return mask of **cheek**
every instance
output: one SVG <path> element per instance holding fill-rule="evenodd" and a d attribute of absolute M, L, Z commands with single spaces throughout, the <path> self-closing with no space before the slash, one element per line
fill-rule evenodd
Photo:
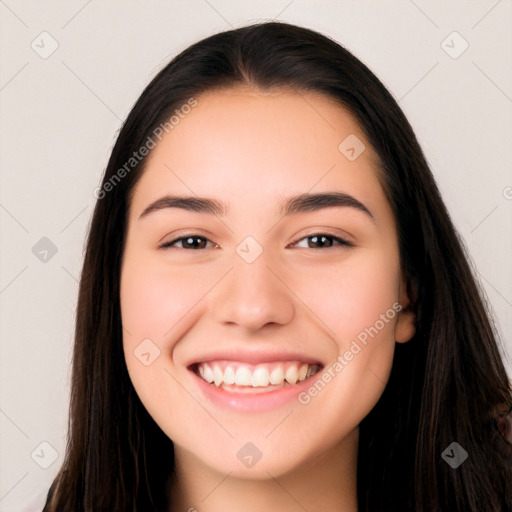
<path fill-rule="evenodd" d="M 201 277 L 200 273 L 184 272 L 179 269 L 159 264 L 148 257 L 144 258 L 131 258 L 124 262 L 121 279 L 121 313 L 126 336 L 127 331 L 132 334 L 125 338 L 135 343 L 140 338 L 150 338 L 161 345 L 177 338 L 176 334 L 187 321 L 189 315 L 193 315 L 195 307 L 210 285 L 211 279 Z M 169 345 L 163 345 L 166 350 L 171 349 Z"/>
<path fill-rule="evenodd" d="M 378 322 L 378 326 L 383 336 L 393 338 L 394 325 L 397 319 L 393 305 L 397 303 L 400 272 L 398 262 L 392 253 L 387 259 L 380 254 L 368 253 L 336 265 L 323 266 L 304 272 L 296 272 L 293 278 L 296 284 L 294 289 L 321 321 L 326 331 L 335 338 L 341 350 L 361 333 Z M 385 315 L 388 310 L 388 317 L 382 326 L 381 315 Z"/>
<path fill-rule="evenodd" d="M 142 403 L 158 425 L 165 429 L 168 434 L 179 432 L 182 423 L 183 408 L 190 402 L 190 398 L 180 384 L 184 375 L 177 374 L 172 360 L 175 343 L 184 335 L 197 316 L 199 299 L 207 290 L 208 280 L 200 284 L 196 276 L 158 264 L 150 255 L 138 255 L 134 249 L 123 262 L 120 291 L 121 313 L 123 325 L 123 348 L 130 379 Z"/>
<path fill-rule="evenodd" d="M 132 381 L 141 399 L 149 398 L 149 392 L 157 394 L 170 383 L 160 382 L 165 379 L 163 369 L 173 348 L 172 340 L 176 339 L 175 333 L 181 326 L 177 321 L 186 315 L 190 300 L 186 295 L 191 293 L 189 288 L 182 283 L 177 275 L 172 279 L 163 275 L 159 267 L 151 263 L 149 257 L 138 257 L 134 250 L 123 262 L 120 291 L 121 314 L 123 326 L 123 345 L 126 363 Z"/>
<path fill-rule="evenodd" d="M 303 404 L 310 400 L 318 405 L 322 404 L 329 418 L 325 424 L 334 424 L 343 417 L 349 421 L 359 421 L 368 414 L 380 397 L 388 380 L 392 364 L 395 345 L 394 332 L 399 307 L 398 303 L 399 265 L 394 253 L 390 253 L 388 258 L 370 254 L 329 270 L 323 269 L 313 280 L 310 275 L 301 286 L 303 296 L 310 290 L 307 302 L 321 320 L 333 343 L 333 360 L 318 377 L 320 381 L 308 396 L 303 396 Z M 351 420 L 347 418 L 347 410 L 351 411 Z"/>

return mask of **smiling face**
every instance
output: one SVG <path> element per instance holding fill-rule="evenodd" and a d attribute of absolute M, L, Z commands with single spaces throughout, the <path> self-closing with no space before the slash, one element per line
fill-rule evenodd
<path fill-rule="evenodd" d="M 408 303 L 400 268 L 397 236 L 393 215 L 377 177 L 377 158 L 354 118 L 333 100 L 315 93 L 265 92 L 241 88 L 206 93 L 197 98 L 198 105 L 154 147 L 131 200 L 121 278 L 121 298 L 125 359 L 136 392 L 155 421 L 174 442 L 177 462 L 193 459 L 204 468 L 245 478 L 267 478 L 291 471 L 324 454 L 339 450 L 382 395 L 391 368 L 395 341 L 406 342 L 414 333 L 414 317 L 403 309 Z"/>

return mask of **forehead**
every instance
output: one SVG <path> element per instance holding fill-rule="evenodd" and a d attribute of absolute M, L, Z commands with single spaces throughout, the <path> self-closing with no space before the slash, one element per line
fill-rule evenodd
<path fill-rule="evenodd" d="M 144 203 L 167 193 L 180 193 L 216 196 L 237 207 L 262 209 L 262 197 L 266 199 L 265 208 L 271 207 L 270 203 L 296 193 L 335 189 L 365 196 L 383 195 L 378 179 L 378 158 L 353 115 L 336 101 L 318 93 L 286 90 L 258 91 L 244 87 L 210 91 L 195 98 L 197 105 L 180 116 L 179 120 L 150 153 L 144 172 L 134 192 L 132 208 L 140 211 Z M 353 153 L 345 152 L 353 146 L 360 155 L 353 160 Z"/>

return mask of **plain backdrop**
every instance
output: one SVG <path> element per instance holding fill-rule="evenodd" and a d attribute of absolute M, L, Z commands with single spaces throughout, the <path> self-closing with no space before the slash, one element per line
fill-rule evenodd
<path fill-rule="evenodd" d="M 1 264 L 0 269 L 1 353 L 0 433 L 1 437 L 0 512 L 18 511 L 37 495 L 45 494 L 61 463 L 65 447 L 70 369 L 77 289 L 86 232 L 94 204 L 93 189 L 98 185 L 120 125 L 147 83 L 174 55 L 195 41 L 216 32 L 262 20 L 277 19 L 313 28 L 339 41 L 370 67 L 390 90 L 409 119 L 426 154 L 445 201 L 472 260 L 489 305 L 494 312 L 508 371 L 512 374 L 512 168 L 512 0 L 453 1 L 413 0 L 388 1 L 224 0 L 152 1 L 29 1 L 1 0 L 1 61 L 0 78 L 1 138 L 0 158 L 2 177 L 0 198 Z"/>

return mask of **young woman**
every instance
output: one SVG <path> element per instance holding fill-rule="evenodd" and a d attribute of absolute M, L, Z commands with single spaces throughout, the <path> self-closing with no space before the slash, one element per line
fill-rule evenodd
<path fill-rule="evenodd" d="M 512 391 L 475 278 L 417 140 L 400 107 L 373 73 L 341 45 L 309 29 L 273 21 L 228 31 L 197 42 L 172 60 L 146 88 L 128 117 L 117 139 L 102 183 L 90 229 L 79 292 L 67 452 L 64 463 L 49 492 L 44 511 L 223 511 L 502 511 L 512 510 L 512 448 L 507 430 Z"/>

